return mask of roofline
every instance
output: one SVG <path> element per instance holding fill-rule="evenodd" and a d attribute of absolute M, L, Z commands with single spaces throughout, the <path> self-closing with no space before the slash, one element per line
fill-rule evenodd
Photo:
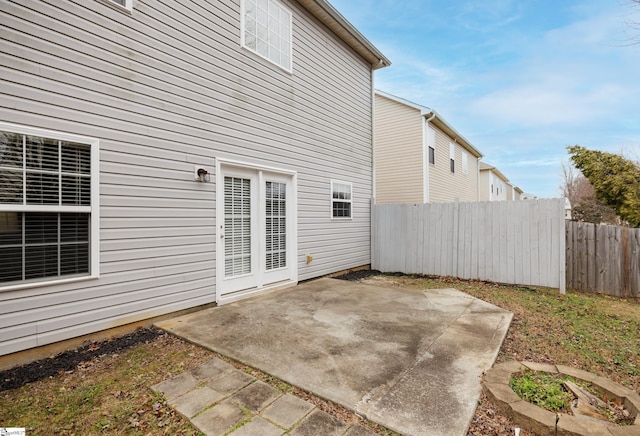
<path fill-rule="evenodd" d="M 457 143 L 461 145 L 479 159 L 485 156 L 476 148 L 462 135 L 454 128 L 437 112 L 433 109 L 410 101 L 375 88 L 374 93 L 381 96 L 413 108 L 420 111 L 421 116 L 428 117 L 434 116 L 430 122 L 434 123 L 437 127 L 441 129 Z"/>
<path fill-rule="evenodd" d="M 392 62 L 387 58 L 342 15 L 326 0 L 296 0 L 319 20 L 346 42 L 352 48 L 372 65 L 373 70 L 390 66 Z"/>
<path fill-rule="evenodd" d="M 510 183 L 508 178 L 502 173 L 494 166 L 491 165 L 484 162 L 480 162 L 480 171 L 485 171 L 490 170 L 497 174 L 501 179 L 507 183 Z"/>

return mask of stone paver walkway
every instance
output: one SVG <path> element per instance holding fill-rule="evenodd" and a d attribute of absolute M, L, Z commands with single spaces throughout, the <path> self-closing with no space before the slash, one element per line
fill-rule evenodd
<path fill-rule="evenodd" d="M 155 385 L 150 388 L 165 395 L 169 404 L 184 416 L 191 420 L 192 424 L 208 436 L 222 436 L 230 434 L 234 436 L 277 436 L 285 434 L 296 436 L 316 436 L 320 435 L 351 436 L 373 436 L 374 432 L 358 424 L 353 425 L 339 420 L 320 410 L 313 404 L 290 394 L 284 393 L 223 361 L 219 358 L 214 358 L 198 367 Z"/>

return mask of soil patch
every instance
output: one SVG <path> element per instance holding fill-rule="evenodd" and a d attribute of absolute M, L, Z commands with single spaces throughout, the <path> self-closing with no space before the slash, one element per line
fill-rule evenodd
<path fill-rule="evenodd" d="M 140 343 L 147 343 L 154 340 L 165 332 L 154 328 L 141 328 L 129 334 L 99 342 L 94 342 L 74 350 L 70 350 L 48 358 L 39 360 L 28 364 L 0 372 L 0 391 L 15 389 L 30 383 L 56 375 L 61 372 L 74 370 L 79 364 L 89 361 L 98 356 L 122 352 Z"/>

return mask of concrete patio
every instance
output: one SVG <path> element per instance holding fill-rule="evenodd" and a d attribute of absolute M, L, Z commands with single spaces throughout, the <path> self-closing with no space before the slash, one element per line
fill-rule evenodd
<path fill-rule="evenodd" d="M 402 434 L 413 435 L 462 435 L 466 433 L 480 394 L 482 373 L 492 366 L 512 318 L 511 313 L 454 289 L 416 290 L 381 284 L 374 285 L 324 278 L 228 305 L 213 308 L 158 323 L 159 327 L 195 343 L 260 370 L 318 396 L 342 405 L 375 422 Z"/>

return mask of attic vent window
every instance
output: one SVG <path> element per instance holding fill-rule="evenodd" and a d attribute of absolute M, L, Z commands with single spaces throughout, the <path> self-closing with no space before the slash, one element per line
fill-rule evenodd
<path fill-rule="evenodd" d="M 292 13 L 276 0 L 242 0 L 242 46 L 279 66 L 287 71 L 291 72 L 292 34 Z"/>

